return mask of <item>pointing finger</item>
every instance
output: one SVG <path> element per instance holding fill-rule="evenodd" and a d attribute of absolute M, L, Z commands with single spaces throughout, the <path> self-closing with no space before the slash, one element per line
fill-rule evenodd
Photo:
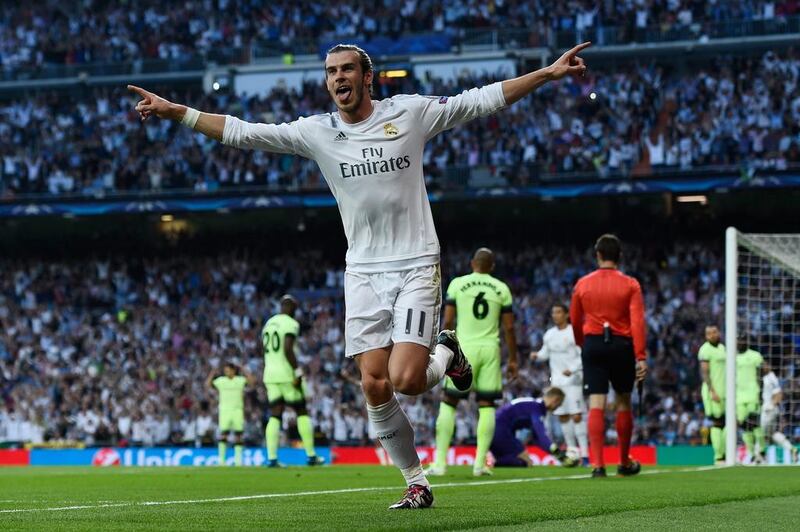
<path fill-rule="evenodd" d="M 148 98 L 152 96 L 152 94 L 140 87 L 132 85 L 127 85 L 128 90 L 136 93 L 143 98 Z"/>
<path fill-rule="evenodd" d="M 583 50 L 593 45 L 590 41 L 586 42 L 582 43 L 572 48 L 568 53 L 571 57 L 577 54 Z"/>

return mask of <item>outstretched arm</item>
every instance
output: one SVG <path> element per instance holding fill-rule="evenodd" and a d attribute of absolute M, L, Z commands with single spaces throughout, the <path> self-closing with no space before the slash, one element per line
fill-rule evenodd
<path fill-rule="evenodd" d="M 187 117 L 187 112 L 190 108 L 184 105 L 174 103 L 142 88 L 132 85 L 126 87 L 143 99 L 134 107 L 140 114 L 142 121 L 154 115 L 160 118 L 184 122 L 191 117 Z M 222 115 L 199 112 L 192 110 L 197 113 L 196 121 L 193 125 L 194 130 L 218 141 L 222 142 L 226 116 Z"/>
<path fill-rule="evenodd" d="M 175 120 L 213 139 L 237 148 L 258 149 L 271 152 L 296 154 L 308 158 L 312 157 L 311 149 L 299 130 L 298 121 L 285 124 L 250 123 L 231 116 L 207 113 L 202 112 L 187 106 L 173 103 L 151 92 L 136 86 L 128 85 L 128 89 L 141 97 L 135 108 L 140 114 L 143 121 L 154 115 L 160 118 Z"/>
<path fill-rule="evenodd" d="M 591 42 L 585 42 L 567 51 L 557 60 L 549 66 L 510 80 L 503 81 L 502 86 L 506 104 L 510 105 L 523 98 L 547 82 L 560 79 L 568 75 L 583 76 L 587 68 L 583 59 L 576 54 L 591 46 Z"/>

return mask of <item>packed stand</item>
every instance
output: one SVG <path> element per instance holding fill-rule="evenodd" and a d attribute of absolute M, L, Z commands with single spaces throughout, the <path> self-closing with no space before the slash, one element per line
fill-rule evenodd
<path fill-rule="evenodd" d="M 680 74 L 660 65 L 640 64 L 608 72 L 594 71 L 585 79 L 552 83 L 499 114 L 474 121 L 439 136 L 427 144 L 423 161 L 430 190 L 479 185 L 462 177 L 479 170 L 510 185 L 527 185 L 542 179 L 567 177 L 604 178 L 707 170 L 732 172 L 748 179 L 760 170 L 779 171 L 800 165 L 800 53 L 791 50 L 780 58 L 770 51 L 759 59 L 722 58 L 703 68 Z M 258 186 L 277 191 L 326 189 L 316 163 L 295 156 L 229 148 L 171 121 L 152 119 L 142 124 L 134 110 L 134 98 L 123 88 L 95 88 L 90 96 L 48 92 L 13 101 L 0 110 L 0 198 L 10 199 L 27 194 L 100 196 L 116 192 L 186 190 L 213 192 L 224 188 Z M 333 109 L 323 84 L 307 83 L 301 91 L 275 89 L 266 97 L 240 97 L 224 92 L 206 95 L 187 89 L 151 87 L 168 98 L 209 112 L 228 113 L 250 121 L 278 123 Z M 377 99 L 396 93 L 451 94 L 504 77 L 501 72 L 492 77 L 463 78 L 449 84 L 428 76 L 418 80 L 407 79 L 394 87 L 376 84 Z"/>
<path fill-rule="evenodd" d="M 252 48 L 263 47 L 295 53 L 318 53 L 320 43 L 341 39 L 369 40 L 376 36 L 392 38 L 411 33 L 444 32 L 467 43 L 476 29 L 495 28 L 524 34 L 512 41 L 517 45 L 555 45 L 559 33 L 569 32 L 569 43 L 585 38 L 606 39 L 616 43 L 652 40 L 648 33 L 655 32 L 657 40 L 716 36 L 715 26 L 729 21 L 742 31 L 743 24 L 753 21 L 763 23 L 767 31 L 778 31 L 787 18 L 800 12 L 799 0 L 736 0 L 712 2 L 701 0 L 611 0 L 603 2 L 592 0 L 549 0 L 480 2 L 473 0 L 383 0 L 379 2 L 335 2 L 236 0 L 201 0 L 165 3 L 147 0 L 119 3 L 96 0 L 44 1 L 32 5 L 7 3 L 0 10 L 0 77 L 13 78 L 22 72 L 28 75 L 44 72 L 54 65 L 133 63 L 156 60 L 178 63 L 200 58 L 226 62 L 249 62 Z M 590 33 L 605 28 L 606 32 Z"/>
<path fill-rule="evenodd" d="M 356 366 L 344 357 L 342 267 L 316 253 L 266 258 L 229 255 L 207 258 L 138 259 L 129 257 L 61 262 L 2 259 L 0 272 L 0 441 L 56 442 L 75 441 L 98 445 L 200 445 L 213 443 L 216 423 L 215 395 L 204 388 L 206 374 L 232 359 L 258 377 L 262 370 L 260 331 L 264 320 L 277 311 L 277 297 L 290 290 L 302 298 L 298 360 L 306 369 L 311 411 L 319 442 L 343 445 L 372 444 Z M 702 442 L 709 426 L 702 413 L 697 355 L 706 323 L 723 323 L 723 277 L 720 251 L 699 243 L 683 242 L 665 253 L 642 248 L 626 254 L 625 269 L 639 277 L 645 294 L 651 374 L 646 386 L 645 417 L 638 422 L 638 441 L 665 444 Z M 512 287 L 521 358 L 521 378 L 505 387 L 504 400 L 540 392 L 548 383 L 548 365 L 529 363 L 527 353 L 539 349 L 553 301 L 567 301 L 575 279 L 593 267 L 588 250 L 548 246 L 497 250 L 498 275 Z M 418 444 L 432 444 L 438 391 L 406 400 L 407 412 L 416 426 Z M 267 404 L 263 385 L 246 392 L 246 441 L 254 446 L 262 443 Z M 456 443 L 474 441 L 477 405 L 463 401 L 455 435 Z M 462 249 L 443 256 L 444 280 L 467 272 L 470 250 Z M 794 427 L 794 440 L 800 440 L 800 409 L 786 412 L 783 420 Z M 288 409 L 283 421 L 286 428 L 293 428 L 293 414 Z M 796 371 L 796 364 L 785 364 L 785 371 Z M 614 440 L 613 424 L 607 436 Z"/>

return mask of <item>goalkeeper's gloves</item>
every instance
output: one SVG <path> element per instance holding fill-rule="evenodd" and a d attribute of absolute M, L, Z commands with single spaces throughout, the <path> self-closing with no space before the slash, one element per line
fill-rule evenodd
<path fill-rule="evenodd" d="M 552 443 L 549 449 L 550 454 L 556 458 L 560 461 L 563 462 L 566 457 L 566 453 L 560 449 L 556 443 Z"/>
<path fill-rule="evenodd" d="M 560 449 L 557 444 L 554 443 L 550 445 L 549 451 L 551 455 L 558 459 L 562 466 L 571 468 L 577 466 L 579 463 L 579 459 L 567 456 L 566 452 Z"/>

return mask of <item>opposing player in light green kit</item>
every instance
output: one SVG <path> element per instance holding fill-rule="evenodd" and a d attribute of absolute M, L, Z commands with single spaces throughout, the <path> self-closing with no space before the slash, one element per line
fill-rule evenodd
<path fill-rule="evenodd" d="M 206 386 L 210 390 L 215 388 L 218 393 L 219 409 L 218 420 L 219 438 L 218 443 L 219 465 L 224 466 L 227 452 L 227 441 L 232 431 L 235 439 L 234 448 L 234 463 L 237 467 L 242 465 L 242 454 L 243 448 L 242 437 L 244 429 L 244 395 L 246 386 L 252 383 L 252 379 L 239 374 L 238 367 L 229 361 L 224 367 L 222 376 L 216 376 L 216 371 L 212 370 L 207 377 Z"/>
<path fill-rule="evenodd" d="M 295 354 L 295 344 L 300 332 L 300 325 L 294 318 L 298 305 L 296 298 L 286 294 L 280 301 L 281 312 L 268 320 L 262 330 L 262 340 L 264 351 L 264 383 L 266 387 L 270 410 L 270 417 L 266 427 L 265 436 L 269 467 L 280 467 L 277 457 L 283 410 L 287 406 L 293 409 L 297 416 L 297 428 L 307 455 L 308 465 L 321 465 L 325 460 L 316 456 L 312 423 L 307 411 L 302 369 L 298 365 Z"/>
<path fill-rule="evenodd" d="M 711 422 L 710 437 L 716 463 L 723 463 L 725 458 L 725 403 L 726 381 L 726 348 L 721 342 L 721 336 L 719 328 L 714 325 L 708 325 L 705 329 L 706 342 L 699 349 L 698 356 L 703 384 L 702 389 L 702 397 L 705 415 Z"/>
<path fill-rule="evenodd" d="M 743 438 L 749 457 L 756 463 L 763 461 L 755 451 L 755 441 L 763 441 L 763 431 L 760 424 L 760 395 L 761 367 L 763 363 L 763 356 L 758 352 L 749 348 L 747 336 L 740 336 L 737 340 L 736 375 L 736 403 L 737 421 L 743 432 Z"/>
<path fill-rule="evenodd" d="M 486 248 L 480 248 L 475 253 L 471 261 L 473 273 L 455 278 L 450 284 L 447 291 L 444 319 L 444 329 L 455 329 L 462 349 L 473 368 L 472 390 L 476 392 L 479 408 L 477 431 L 477 448 L 473 471 L 474 476 L 491 475 L 491 470 L 486 467 L 486 457 L 494 435 L 495 425 L 495 401 L 502 397 L 502 380 L 499 329 L 502 324 L 509 353 L 508 370 L 510 379 L 517 378 L 517 351 L 511 293 L 507 285 L 491 275 L 495 265 L 493 252 Z M 436 424 L 436 452 L 434 464 L 427 470 L 427 475 L 445 475 L 447 454 L 454 433 L 456 408 L 459 400 L 468 397 L 470 390 L 462 392 L 457 390 L 449 377 L 443 385 L 444 394 Z"/>

